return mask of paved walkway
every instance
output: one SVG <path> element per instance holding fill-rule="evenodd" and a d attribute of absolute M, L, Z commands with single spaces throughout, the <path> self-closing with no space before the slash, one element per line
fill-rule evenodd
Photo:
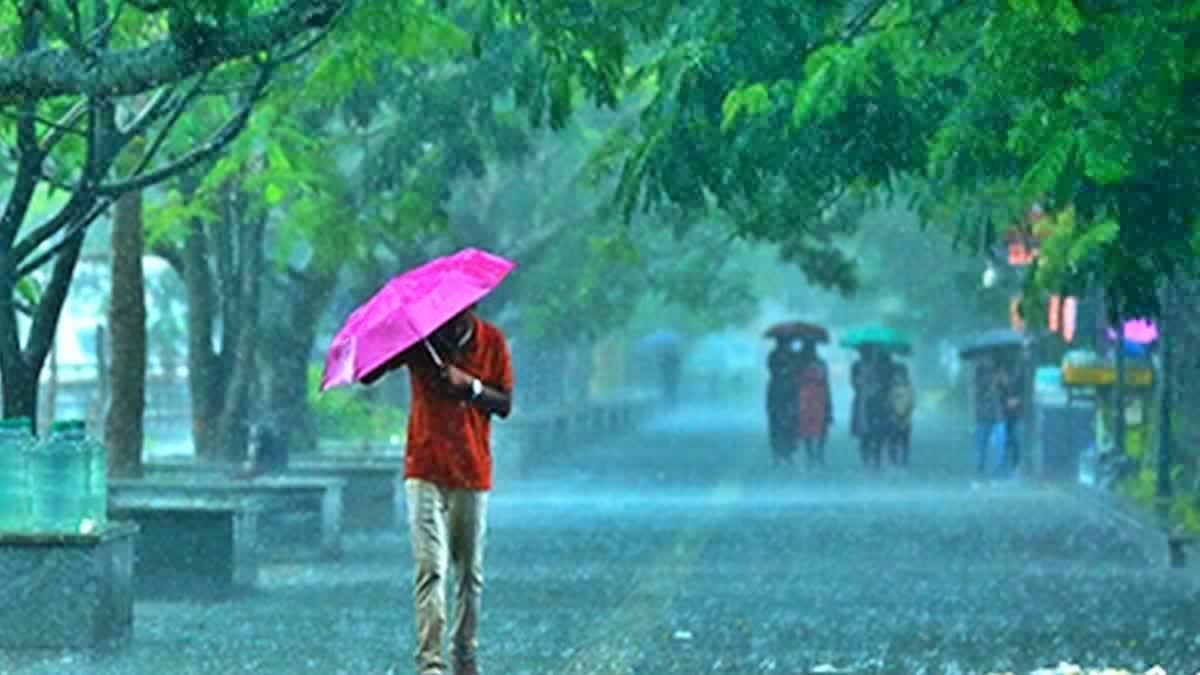
<path fill-rule="evenodd" d="M 485 672 L 494 675 L 558 673 L 618 674 L 783 673 L 947 673 L 1027 672 L 1062 661 L 1143 671 L 1159 663 L 1172 675 L 1200 671 L 1200 584 L 1193 578 L 1153 568 L 1122 526 L 1056 489 L 1030 485 L 972 489 L 965 471 L 970 465 L 945 428 L 926 423 L 912 472 L 863 478 L 845 438 L 830 447 L 832 466 L 823 472 L 770 468 L 758 419 L 717 409 L 689 409 L 623 441 L 602 444 L 524 481 L 501 484 L 493 498 L 482 655 Z M 409 557 L 403 532 L 352 537 L 343 563 L 272 565 L 264 571 L 262 592 L 244 601 L 211 605 L 139 603 L 136 642 L 125 652 L 84 662 L 59 658 L 34 663 L 0 655 L 0 672 L 114 675 L 257 672 L 347 674 L 411 672 Z"/>

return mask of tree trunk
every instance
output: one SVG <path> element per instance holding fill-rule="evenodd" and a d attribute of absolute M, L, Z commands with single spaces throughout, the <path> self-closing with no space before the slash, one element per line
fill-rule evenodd
<path fill-rule="evenodd" d="M 209 265 L 207 235 L 201 223 L 195 221 L 184 244 L 183 259 L 183 280 L 187 290 L 188 352 L 189 388 L 192 411 L 192 433 L 195 452 L 198 457 L 212 459 L 218 455 L 217 429 L 215 424 L 224 394 L 225 380 L 213 342 L 217 305 L 212 271 Z"/>
<path fill-rule="evenodd" d="M 251 412 L 257 397 L 256 381 L 258 377 L 256 353 L 259 339 L 259 311 L 264 254 L 265 219 L 256 218 L 248 222 L 243 222 L 238 232 L 236 285 L 229 288 L 235 297 L 224 298 L 235 313 L 231 316 L 225 316 L 226 326 L 232 325 L 234 338 L 234 345 L 223 345 L 222 352 L 232 356 L 230 377 L 226 388 L 218 422 L 218 436 L 224 459 L 238 461 L 246 459 Z"/>
<path fill-rule="evenodd" d="M 112 258 L 109 321 L 112 342 L 111 403 L 105 420 L 104 437 L 108 449 L 111 472 L 114 477 L 139 477 L 142 472 L 141 456 L 143 451 L 146 367 L 146 309 L 142 258 L 144 247 L 141 192 L 131 192 L 121 197 L 115 205 L 111 239 Z"/>
<path fill-rule="evenodd" d="M 315 414 L 309 400 L 309 357 L 315 341 L 319 320 L 331 300 L 336 281 L 336 273 L 312 274 L 290 279 L 281 284 L 281 295 L 293 298 L 293 302 L 278 302 L 278 311 L 268 314 L 274 320 L 266 325 L 261 346 L 262 368 L 266 374 L 265 409 L 276 426 L 281 442 L 292 451 L 316 451 L 319 443 L 319 431 Z"/>
<path fill-rule="evenodd" d="M 49 282 L 37 303 L 25 348 L 21 348 L 15 313 L 12 307 L 0 311 L 0 375 L 4 399 L 4 417 L 28 417 L 31 421 L 31 429 L 38 429 L 39 375 L 56 337 L 58 323 L 66 298 L 72 276 L 82 248 L 84 232 L 81 231 L 65 241 L 65 245 L 54 262 Z M 13 284 L 0 281 L 0 297 L 13 298 Z M 7 271 L 0 266 L 0 275 Z"/>
<path fill-rule="evenodd" d="M 5 418 L 22 417 L 29 418 L 32 422 L 31 429 L 38 430 L 38 382 L 36 371 L 23 361 L 18 363 L 5 363 L 1 385 L 3 393 L 3 414 Z"/>

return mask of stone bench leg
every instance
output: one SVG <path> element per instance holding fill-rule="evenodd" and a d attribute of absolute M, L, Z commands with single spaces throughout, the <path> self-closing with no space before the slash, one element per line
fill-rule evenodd
<path fill-rule="evenodd" d="M 138 509 L 129 511 L 113 510 L 110 515 L 124 514 L 141 526 L 134 572 L 140 592 L 152 596 L 174 595 L 178 594 L 223 596 L 233 591 L 247 591 L 256 587 L 258 572 L 258 525 L 259 511 L 255 509 L 219 512 L 163 509 L 159 510 Z"/>
<path fill-rule="evenodd" d="M 343 491 L 341 487 L 326 490 L 322 498 L 321 509 L 321 554 L 324 559 L 339 559 L 342 554 L 342 527 Z"/>
<path fill-rule="evenodd" d="M 258 528 L 259 510 L 238 512 L 234 517 L 233 530 L 233 561 L 232 580 L 234 587 L 240 590 L 248 590 L 253 588 L 257 585 L 258 573 Z"/>

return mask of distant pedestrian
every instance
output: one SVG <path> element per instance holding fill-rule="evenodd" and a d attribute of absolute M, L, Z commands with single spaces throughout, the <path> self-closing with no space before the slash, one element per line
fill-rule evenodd
<path fill-rule="evenodd" d="M 1019 431 L 1018 427 L 1023 413 L 1025 394 L 1023 380 L 1016 359 L 1005 359 L 997 369 L 996 384 L 996 396 L 1001 409 L 1001 420 L 1004 426 L 1005 454 L 1004 467 L 1005 473 L 1015 473 L 1020 464 L 1021 454 Z"/>
<path fill-rule="evenodd" d="M 815 342 L 805 341 L 802 349 L 798 355 L 797 372 L 798 384 L 798 436 L 805 446 L 807 462 L 811 466 L 824 464 L 824 451 L 829 429 L 833 422 L 833 410 L 830 384 L 827 364 L 817 354 Z"/>
<path fill-rule="evenodd" d="M 984 479 L 997 477 L 1004 469 L 1005 424 L 1003 392 L 1006 387 L 1003 364 L 991 357 L 982 357 L 977 360 L 975 371 L 975 411 L 976 423 L 975 436 L 977 460 L 977 474 L 979 478 Z"/>
<path fill-rule="evenodd" d="M 798 374 L 799 360 L 790 340 L 779 339 L 768 358 L 767 419 L 773 463 L 791 463 L 797 447 L 797 429 L 799 421 L 799 385 Z"/>
<path fill-rule="evenodd" d="M 902 364 L 895 364 L 892 369 L 891 382 L 889 388 L 889 425 L 887 442 L 890 460 L 894 466 L 908 466 L 910 457 L 911 449 L 912 419 L 915 407 L 915 391 L 907 368 Z"/>
<path fill-rule="evenodd" d="M 477 675 L 478 627 L 480 619 L 488 493 L 492 486 L 490 426 L 491 416 L 507 417 L 510 411 L 513 380 L 511 361 L 504 335 L 497 327 L 479 318 L 471 307 L 440 328 L 430 340 L 444 365 L 439 365 L 431 354 L 415 346 L 362 380 L 369 385 L 393 369 L 407 365 L 410 372 L 411 404 L 405 454 L 405 480 L 410 538 L 414 559 L 414 590 L 417 644 L 415 657 L 418 675 L 442 675 L 447 671 L 442 649 L 447 625 L 446 582 L 450 568 L 456 580 L 455 614 L 450 632 L 450 648 L 454 675 Z"/>
<path fill-rule="evenodd" d="M 861 356 L 851 367 L 851 382 L 854 393 L 854 408 L 852 414 L 852 434 L 859 439 L 862 462 L 868 468 L 881 468 L 882 451 L 887 429 L 887 370 L 889 361 L 881 350 L 872 346 L 865 346 L 861 351 Z"/>

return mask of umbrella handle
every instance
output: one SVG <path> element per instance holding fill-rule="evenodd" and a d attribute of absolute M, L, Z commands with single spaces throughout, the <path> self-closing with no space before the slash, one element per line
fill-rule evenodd
<path fill-rule="evenodd" d="M 422 341 L 431 357 L 432 357 L 436 365 L 440 368 L 444 368 L 445 366 L 443 361 L 428 339 L 423 339 Z"/>

